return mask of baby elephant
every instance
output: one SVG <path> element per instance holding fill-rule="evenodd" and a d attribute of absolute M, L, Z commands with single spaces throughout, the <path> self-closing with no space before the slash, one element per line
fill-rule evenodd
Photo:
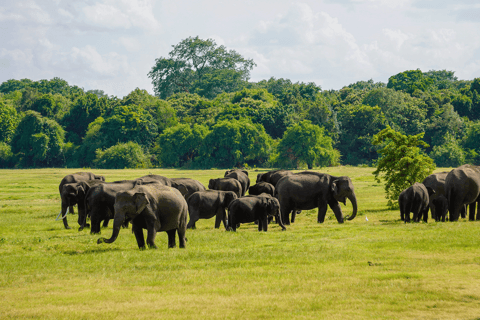
<path fill-rule="evenodd" d="M 278 223 L 282 230 L 286 230 L 286 229 L 282 222 L 280 214 L 280 205 L 277 199 L 267 194 L 264 193 L 257 196 L 251 196 L 251 195 L 234 200 L 228 207 L 229 212 L 228 223 L 228 230 L 236 231 L 237 224 L 253 222 L 258 220 L 258 231 L 267 231 L 268 227 L 268 216 L 275 216 Z"/>
<path fill-rule="evenodd" d="M 275 189 L 273 185 L 267 182 L 259 182 L 249 188 L 249 194 L 252 195 L 259 195 L 262 193 L 266 193 L 272 196 L 274 196 L 274 193 Z"/>
<path fill-rule="evenodd" d="M 401 216 L 401 220 L 406 222 L 410 222 L 410 212 L 414 213 L 413 214 L 413 222 L 419 222 L 423 215 L 424 222 L 428 222 L 429 197 L 436 192 L 430 187 L 426 187 L 423 183 L 416 182 L 410 187 L 402 191 L 399 197 L 399 204 Z"/>
<path fill-rule="evenodd" d="M 220 222 L 223 221 L 224 227 L 227 228 L 226 218 L 226 214 L 225 210 L 233 200 L 237 199 L 237 194 L 232 191 L 228 191 L 209 190 L 205 191 L 199 191 L 192 194 L 187 201 L 190 219 L 187 225 L 187 228 L 195 229 L 195 223 L 200 219 L 209 219 L 216 215 L 215 228 L 220 228 Z"/>

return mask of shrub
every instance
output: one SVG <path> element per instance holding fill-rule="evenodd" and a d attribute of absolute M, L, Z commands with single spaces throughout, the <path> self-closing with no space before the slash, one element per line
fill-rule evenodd
<path fill-rule="evenodd" d="M 100 149 L 96 149 L 96 157 L 93 164 L 98 168 L 111 169 L 136 168 L 147 168 L 152 166 L 148 155 L 144 153 L 140 145 L 131 141 L 130 142 L 117 144 L 103 151 Z"/>

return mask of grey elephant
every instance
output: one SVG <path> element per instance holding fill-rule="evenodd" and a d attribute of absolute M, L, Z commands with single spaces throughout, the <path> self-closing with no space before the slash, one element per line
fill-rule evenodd
<path fill-rule="evenodd" d="M 438 196 L 434 199 L 429 202 L 431 202 L 431 206 L 430 208 L 434 207 L 435 209 L 435 213 L 436 221 L 440 221 L 445 222 L 446 220 L 447 215 L 448 211 L 448 202 L 447 198 L 443 195 L 442 196 Z M 465 210 L 462 211 L 465 212 Z"/>
<path fill-rule="evenodd" d="M 400 193 L 398 201 L 399 203 L 401 220 L 406 222 L 410 222 L 410 212 L 414 213 L 413 214 L 413 222 L 419 222 L 423 218 L 424 222 L 428 222 L 429 198 L 432 194 L 435 194 L 435 192 L 431 187 L 427 187 L 422 183 L 415 182 L 414 184 Z"/>
<path fill-rule="evenodd" d="M 235 192 L 239 198 L 240 197 L 242 196 L 242 186 L 240 182 L 236 179 L 232 178 L 217 178 L 215 179 L 210 179 L 209 182 L 208 188 L 212 190 L 231 191 Z"/>
<path fill-rule="evenodd" d="M 80 197 L 84 197 L 83 193 L 86 191 L 82 190 L 78 190 L 75 192 L 72 190 L 73 186 L 67 189 L 69 190 L 64 190 L 64 185 L 68 184 L 72 184 L 84 181 L 95 180 L 104 182 L 106 177 L 89 172 L 78 172 L 72 174 L 66 175 L 61 181 L 59 185 L 59 191 L 61 199 L 61 211 L 59 217 L 61 214 L 65 229 L 70 229 L 67 219 L 67 208 L 70 213 L 74 213 L 74 205 L 79 203 L 79 197 L 72 194 L 75 193 L 80 193 Z M 82 204 L 83 205 L 79 206 L 79 211 L 84 211 L 83 202 L 82 200 Z"/>
<path fill-rule="evenodd" d="M 346 220 L 352 220 L 357 215 L 357 202 L 353 184 L 350 178 L 346 176 L 337 177 L 327 174 L 310 171 L 306 171 L 285 176 L 279 180 L 275 188 L 275 194 L 280 203 L 281 215 L 284 224 L 290 224 L 289 216 L 292 212 L 292 222 L 295 222 L 295 210 L 310 210 L 318 207 L 318 213 L 317 220 L 320 224 L 324 222 L 327 209 L 327 204 L 332 209 L 338 222 L 342 223 Z M 346 199 L 349 199 L 353 207 L 352 215 L 344 217 L 338 202 L 346 204 Z"/>
<path fill-rule="evenodd" d="M 228 230 L 236 231 L 237 225 L 241 223 L 248 223 L 258 221 L 258 230 L 267 232 L 268 228 L 268 217 L 275 216 L 278 223 L 282 230 L 286 230 L 285 226 L 283 225 L 280 213 L 280 203 L 277 199 L 267 194 L 262 194 L 253 196 L 251 195 L 239 198 L 231 202 L 228 208 L 229 212 L 228 221 Z"/>
<path fill-rule="evenodd" d="M 105 228 L 108 224 L 109 220 L 113 218 L 115 212 L 114 209 L 115 197 L 118 192 L 126 191 L 131 189 L 138 185 L 154 183 L 159 183 L 163 185 L 167 184 L 171 184 L 170 179 L 157 175 L 148 175 L 132 180 L 125 180 L 102 184 L 91 187 L 87 193 L 85 199 L 85 213 L 81 218 L 82 223 L 79 231 L 81 231 L 86 224 L 86 219 L 88 215 L 91 220 L 91 234 L 101 233 L 100 225 L 102 221 L 104 221 L 103 225 Z"/>
<path fill-rule="evenodd" d="M 274 196 L 275 191 L 275 187 L 271 184 L 267 182 L 257 182 L 257 183 L 249 188 L 249 195 L 259 195 L 263 193 L 270 194 L 268 195 Z"/>
<path fill-rule="evenodd" d="M 445 180 L 448 172 L 438 172 L 440 173 L 435 173 L 428 176 L 422 182 L 425 187 L 429 187 L 436 192 L 429 197 L 429 206 L 431 213 L 431 217 L 437 221 L 440 221 L 442 216 L 444 216 L 444 212 L 446 208 L 443 207 L 444 201 L 441 199 L 439 201 L 435 201 L 437 198 L 445 198 Z M 437 210 L 439 213 L 437 216 Z"/>
<path fill-rule="evenodd" d="M 475 205 L 478 203 L 480 194 L 480 167 L 467 164 L 468 165 L 463 165 L 449 172 L 445 180 L 445 192 L 448 203 L 448 208 L 450 215 L 449 221 L 457 221 L 461 212 L 465 205 L 470 205 L 469 216 L 469 220 L 475 220 Z M 480 220 L 480 215 L 477 211 L 477 220 Z"/>
<path fill-rule="evenodd" d="M 262 182 L 266 182 L 271 184 L 275 187 L 279 180 L 285 176 L 293 174 L 294 173 L 288 170 L 272 170 L 265 173 L 258 174 L 257 176 L 256 183 Z"/>
<path fill-rule="evenodd" d="M 99 238 L 97 243 L 112 243 L 117 239 L 121 226 L 127 221 L 131 221 L 132 225 L 132 230 L 136 238 L 138 246 L 141 250 L 145 248 L 145 241 L 143 229 L 147 229 L 147 237 L 146 242 L 149 248 L 156 248 L 155 239 L 157 232 L 165 231 L 168 236 L 168 248 L 172 248 L 176 247 L 176 233 L 178 233 L 180 248 L 185 248 L 186 236 L 185 238 L 188 212 L 187 204 L 181 193 L 175 188 L 166 186 L 157 182 L 146 185 L 139 185 L 127 191 L 119 192 L 115 197 L 115 201 L 114 208 L 115 212 L 113 230 L 111 238 Z"/>
<path fill-rule="evenodd" d="M 226 209 L 232 201 L 238 198 L 236 192 L 231 191 L 206 190 L 208 191 L 201 191 L 193 193 L 187 200 L 189 214 L 190 218 L 186 228 L 196 229 L 195 223 L 200 219 L 209 219 L 215 216 L 215 228 L 219 228 L 222 220 L 225 228 L 227 228 L 227 222 Z"/>
<path fill-rule="evenodd" d="M 170 178 L 171 184 L 171 186 L 177 189 L 181 192 L 185 199 L 187 199 L 194 193 L 200 191 L 205 191 L 206 189 L 204 185 L 200 182 L 196 180 L 189 178 Z M 184 188 L 181 187 L 183 186 Z"/>
<path fill-rule="evenodd" d="M 224 175 L 225 178 L 232 178 L 237 180 L 241 183 L 242 187 L 242 192 L 241 196 L 244 196 L 248 190 L 250 186 L 250 180 L 248 176 L 248 172 L 247 170 L 239 169 L 235 169 L 231 170 L 227 170 Z"/>

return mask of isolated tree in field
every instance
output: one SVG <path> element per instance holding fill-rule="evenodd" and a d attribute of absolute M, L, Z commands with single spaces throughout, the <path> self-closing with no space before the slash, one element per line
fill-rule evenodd
<path fill-rule="evenodd" d="M 378 162 L 377 168 L 373 173 L 377 182 L 381 182 L 382 177 L 385 181 L 386 198 L 388 199 L 388 206 L 393 209 L 398 205 L 398 198 L 401 192 L 415 183 L 423 181 L 426 177 L 432 173 L 435 168 L 434 161 L 422 152 L 420 148 L 427 148 L 428 144 L 421 140 L 424 133 L 411 136 L 404 135 L 387 126 L 387 128 L 381 131 L 373 137 L 372 144 L 383 146 L 379 151 L 380 155 Z"/>
<path fill-rule="evenodd" d="M 304 120 L 298 124 L 288 128 L 279 144 L 277 148 L 278 154 L 277 163 L 282 167 L 290 167 L 297 168 L 303 164 L 307 165 L 308 169 L 312 169 L 314 165 L 327 166 L 338 163 L 339 159 L 339 152 L 333 149 L 332 144 L 332 139 L 324 134 L 324 128 L 313 124 L 309 120 Z"/>
<path fill-rule="evenodd" d="M 227 50 L 223 45 L 218 46 L 213 39 L 201 40 L 198 36 L 182 40 L 179 44 L 175 45 L 167 58 L 162 57 L 158 58 L 148 75 L 152 80 L 155 94 L 162 99 L 166 99 L 171 95 L 175 93 L 182 92 L 197 93 L 201 96 L 211 99 L 221 92 L 233 92 L 238 90 L 249 79 L 250 71 L 255 65 L 253 60 L 243 58 L 240 54 L 233 50 Z"/>

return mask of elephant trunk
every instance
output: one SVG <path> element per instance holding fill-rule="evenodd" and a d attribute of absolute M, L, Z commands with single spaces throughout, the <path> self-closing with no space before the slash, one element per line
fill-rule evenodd
<path fill-rule="evenodd" d="M 353 207 L 353 211 L 351 216 L 346 216 L 344 217 L 344 221 L 347 220 L 351 220 L 355 218 L 357 213 L 357 202 L 356 197 L 354 193 L 350 194 L 352 195 L 347 196 L 347 197 L 350 201 L 351 202 Z"/>
<path fill-rule="evenodd" d="M 110 239 L 103 238 L 99 238 L 97 242 L 99 244 L 104 242 L 107 243 L 113 243 L 117 238 L 120 230 L 125 219 L 125 214 L 123 213 L 116 213 L 115 215 L 113 229 L 112 235 Z"/>

